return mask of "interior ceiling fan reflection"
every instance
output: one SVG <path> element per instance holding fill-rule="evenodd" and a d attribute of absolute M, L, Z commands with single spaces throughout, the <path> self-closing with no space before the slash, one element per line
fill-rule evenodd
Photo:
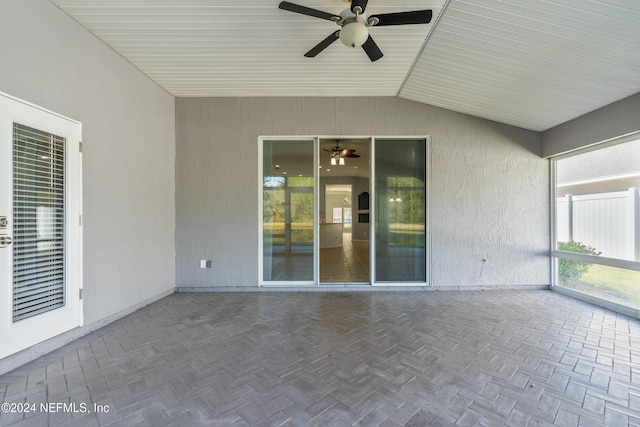
<path fill-rule="evenodd" d="M 338 139 L 334 148 L 330 149 L 323 149 L 323 150 L 331 153 L 331 165 L 345 165 L 345 158 L 358 158 L 361 156 L 357 154 L 355 149 L 344 149 L 339 146 L 340 142 Z"/>
<path fill-rule="evenodd" d="M 284 1 L 279 4 L 280 9 L 335 22 L 341 28 L 332 33 L 306 53 L 304 57 L 315 57 L 339 38 L 344 45 L 354 48 L 361 46 L 369 58 L 373 62 L 381 58 L 383 54 L 369 33 L 368 27 L 377 26 L 382 26 L 430 23 L 432 16 L 432 10 L 421 10 L 370 15 L 365 12 L 368 0 L 352 0 L 349 8 L 345 9 L 337 15 L 308 7 Z"/>

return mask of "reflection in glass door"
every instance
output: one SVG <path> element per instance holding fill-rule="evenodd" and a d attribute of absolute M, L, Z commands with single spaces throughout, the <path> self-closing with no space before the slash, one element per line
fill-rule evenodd
<path fill-rule="evenodd" d="M 262 194 L 262 235 L 263 247 L 262 278 L 263 282 L 314 282 L 314 207 L 314 140 L 265 140 L 262 144 L 263 159 Z"/>
<path fill-rule="evenodd" d="M 426 282 L 426 141 L 422 139 L 375 139 L 375 220 L 374 224 L 375 240 L 375 282 Z"/>

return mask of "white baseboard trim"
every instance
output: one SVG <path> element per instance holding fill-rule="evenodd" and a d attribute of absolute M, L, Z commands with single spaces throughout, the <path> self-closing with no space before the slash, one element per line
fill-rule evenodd
<path fill-rule="evenodd" d="M 170 289 L 121 311 L 88 325 L 76 328 L 37 344 L 19 352 L 0 360 L 0 376 L 53 351 L 75 340 L 115 321 L 144 307 L 165 297 L 175 293 L 175 289 Z"/>

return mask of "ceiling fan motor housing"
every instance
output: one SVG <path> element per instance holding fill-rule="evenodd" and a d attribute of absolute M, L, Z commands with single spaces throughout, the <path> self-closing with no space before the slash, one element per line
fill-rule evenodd
<path fill-rule="evenodd" d="M 341 19 L 339 23 L 342 27 L 340 31 L 339 37 L 342 43 L 346 46 L 354 48 L 359 47 L 368 40 L 369 34 L 366 25 L 367 21 L 367 17 L 366 13 L 356 15 L 351 10 L 347 8 L 340 13 Z"/>

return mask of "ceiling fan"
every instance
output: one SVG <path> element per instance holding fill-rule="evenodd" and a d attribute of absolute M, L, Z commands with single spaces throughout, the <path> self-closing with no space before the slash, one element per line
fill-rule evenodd
<path fill-rule="evenodd" d="M 315 57 L 339 38 L 344 45 L 354 48 L 361 46 L 369 58 L 373 62 L 381 58 L 383 54 L 368 32 L 368 28 L 374 26 L 381 26 L 430 23 L 432 16 L 432 10 L 422 10 L 381 14 L 369 16 L 365 11 L 368 0 L 352 0 L 349 8 L 345 9 L 338 15 L 284 1 L 279 4 L 279 8 L 285 10 L 310 16 L 335 22 L 341 28 L 332 33 L 306 53 L 304 57 Z"/>
<path fill-rule="evenodd" d="M 361 156 L 357 154 L 355 149 L 344 149 L 339 146 L 340 141 L 336 139 L 336 147 L 329 149 L 323 149 L 323 150 L 331 153 L 331 164 L 334 165 L 338 164 L 345 165 L 344 158 L 358 158 Z"/>

